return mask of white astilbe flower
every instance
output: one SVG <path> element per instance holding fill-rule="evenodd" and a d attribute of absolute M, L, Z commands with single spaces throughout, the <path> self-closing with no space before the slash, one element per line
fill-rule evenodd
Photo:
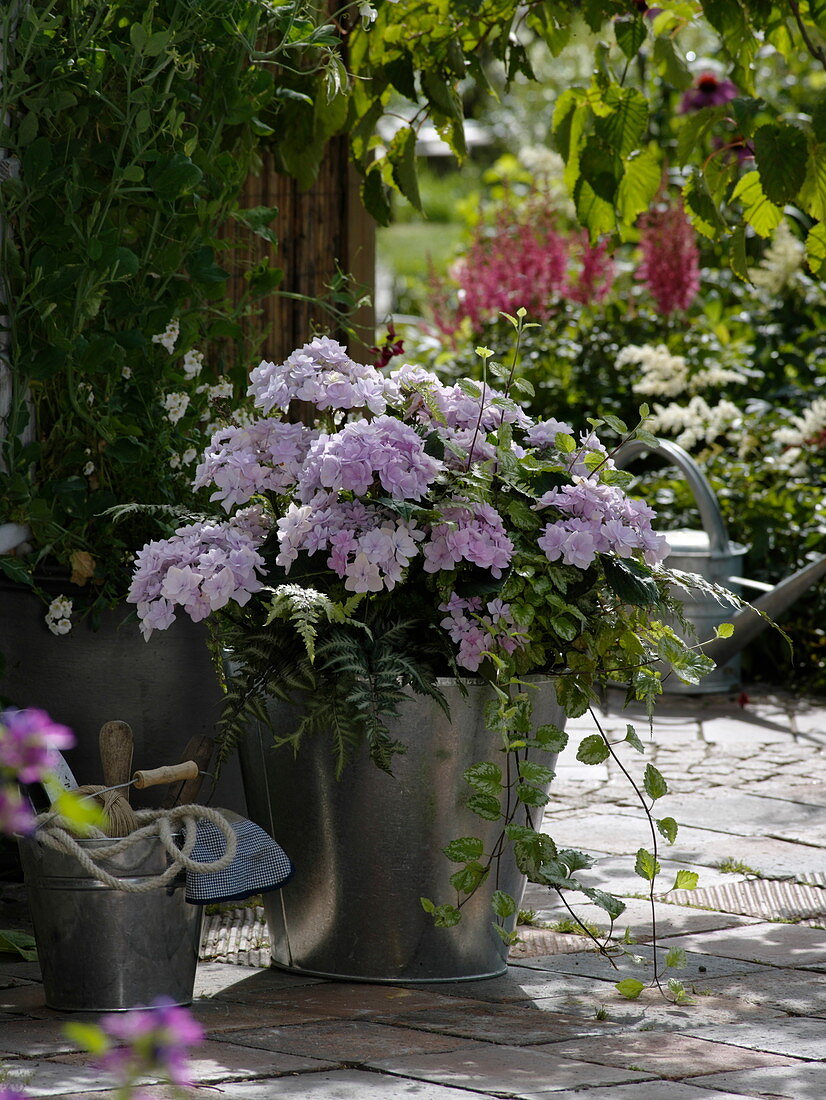
<path fill-rule="evenodd" d="M 178 320 L 173 318 L 167 325 L 163 333 L 153 335 L 151 339 L 153 343 L 161 344 L 165 348 L 169 354 L 172 354 L 179 335 L 179 324 Z"/>
<path fill-rule="evenodd" d="M 805 245 L 794 235 L 786 220 L 780 222 L 773 234 L 770 243 L 766 249 L 758 267 L 749 270 L 749 274 L 753 283 L 773 296 L 781 294 L 787 287 L 801 268 L 805 257 Z"/>
<path fill-rule="evenodd" d="M 622 349 L 616 359 L 617 369 L 633 364 L 642 368 L 640 377 L 631 384 L 635 393 L 648 396 L 664 396 L 677 397 L 688 389 L 688 368 L 684 357 L 672 354 L 664 344 L 656 345 L 630 345 Z"/>
<path fill-rule="evenodd" d="M 689 451 L 701 442 L 709 446 L 718 436 L 726 434 L 741 422 L 742 416 L 738 407 L 728 400 L 721 400 L 716 406 L 710 406 L 700 395 L 694 395 L 686 406 L 675 404 L 667 406 L 654 405 L 650 428 L 654 433 L 673 435 L 677 444 Z"/>
<path fill-rule="evenodd" d="M 783 449 L 778 462 L 785 469 L 794 474 L 806 473 L 806 459 L 809 449 L 822 450 L 826 444 L 826 396 L 814 400 L 811 405 L 798 416 L 792 416 L 789 427 L 778 429 L 772 433 L 773 441 Z"/>
<path fill-rule="evenodd" d="M 691 377 L 689 388 L 690 392 L 695 392 L 711 387 L 720 387 L 731 383 L 742 384 L 748 380 L 746 375 L 742 372 L 713 363 L 706 366 Z"/>
<path fill-rule="evenodd" d="M 678 397 L 683 394 L 694 394 L 711 387 L 718 387 L 733 383 L 741 384 L 747 381 L 747 376 L 742 372 L 706 359 L 702 368 L 691 375 L 688 363 L 682 355 L 673 355 L 664 344 L 656 345 L 630 345 L 622 349 L 616 359 L 617 369 L 632 364 L 641 367 L 641 374 L 632 384 L 633 391 L 638 395 Z"/>

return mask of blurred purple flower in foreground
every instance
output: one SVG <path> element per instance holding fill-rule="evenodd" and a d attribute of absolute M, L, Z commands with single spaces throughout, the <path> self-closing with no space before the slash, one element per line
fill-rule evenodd
<path fill-rule="evenodd" d="M 189 1074 L 188 1059 L 191 1048 L 201 1042 L 204 1036 L 203 1030 L 187 1009 L 176 1005 L 166 998 L 160 998 L 147 1008 L 103 1016 L 99 1022 L 102 1031 L 109 1039 L 118 1041 L 121 1045 L 113 1046 L 100 1058 L 100 1066 L 118 1076 L 122 1085 L 132 1085 L 137 1078 L 152 1072 L 165 1074 L 171 1084 L 184 1086 L 192 1084 Z"/>
<path fill-rule="evenodd" d="M 17 781 L 24 783 L 43 782 L 56 767 L 55 751 L 74 745 L 74 736 L 68 728 L 55 722 L 42 710 L 31 708 L 24 710 L 6 710 L 0 714 L 0 834 L 21 834 L 31 832 L 34 827 L 34 817 L 17 786 Z"/>

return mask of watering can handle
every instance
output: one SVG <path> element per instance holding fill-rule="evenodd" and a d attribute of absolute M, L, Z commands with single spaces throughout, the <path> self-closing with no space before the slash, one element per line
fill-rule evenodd
<path fill-rule="evenodd" d="M 614 455 L 615 464 L 622 469 L 629 461 L 647 453 L 662 456 L 682 472 L 694 496 L 704 528 L 709 537 L 710 550 L 713 555 L 729 556 L 732 551 L 725 523 L 715 495 L 703 471 L 693 458 L 681 446 L 669 441 L 661 441 L 656 448 L 638 440 L 629 440 L 620 446 Z"/>

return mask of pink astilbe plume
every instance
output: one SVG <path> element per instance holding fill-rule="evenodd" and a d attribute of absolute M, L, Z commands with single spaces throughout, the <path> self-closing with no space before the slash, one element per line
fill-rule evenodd
<path fill-rule="evenodd" d="M 520 210 L 505 204 L 498 213 L 495 229 L 483 224 L 477 228 L 467 252 L 455 266 L 452 275 L 459 285 L 457 306 L 453 317 L 443 302 L 435 320 L 441 330 L 448 333 L 455 330 L 462 318 L 467 317 L 477 331 L 488 320 L 496 318 L 499 312 L 515 313 L 520 307 L 526 308 L 530 316 L 542 320 L 549 318 L 565 286 L 568 257 L 566 240 L 555 230 L 553 214 L 537 202 L 523 204 Z"/>
<path fill-rule="evenodd" d="M 581 241 L 580 270 L 570 272 L 565 290 L 566 296 L 570 299 L 585 305 L 602 301 L 611 289 L 615 272 L 615 267 L 612 256 L 608 253 L 608 239 L 601 240 L 593 247 L 589 242 L 587 232 L 583 231 Z"/>
<path fill-rule="evenodd" d="M 640 243 L 643 259 L 636 276 L 644 283 L 655 302 L 660 313 L 668 315 L 678 310 L 686 310 L 695 298 L 700 286 L 700 265 L 696 236 L 681 203 L 659 206 L 643 215 L 641 222 L 641 238 Z"/>
<path fill-rule="evenodd" d="M 504 312 L 512 315 L 523 306 L 532 319 L 546 321 L 565 299 L 585 304 L 602 301 L 613 283 L 614 265 L 605 241 L 591 247 L 585 234 L 566 235 L 557 229 L 555 213 L 541 194 L 535 194 L 517 206 L 505 202 L 497 208 L 495 223 L 484 222 L 477 227 L 467 250 L 453 266 L 447 279 L 441 279 L 430 272 L 430 308 L 436 327 L 445 335 L 452 335 L 466 317 L 475 331 Z M 457 300 L 453 301 L 452 282 Z"/>

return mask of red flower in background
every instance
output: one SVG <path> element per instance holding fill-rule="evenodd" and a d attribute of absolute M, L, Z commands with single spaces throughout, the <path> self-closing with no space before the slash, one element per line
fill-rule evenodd
<path fill-rule="evenodd" d="M 376 357 L 374 365 L 377 369 L 381 369 L 387 366 L 394 357 L 401 355 L 404 351 L 404 347 L 403 340 L 396 337 L 396 333 L 392 322 L 388 326 L 386 338 L 382 345 L 373 347 L 369 349 Z"/>

